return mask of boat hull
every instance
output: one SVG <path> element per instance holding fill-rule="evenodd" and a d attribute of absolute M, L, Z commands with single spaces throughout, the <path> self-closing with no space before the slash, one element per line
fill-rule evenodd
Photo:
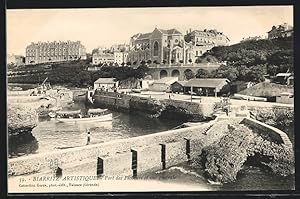
<path fill-rule="evenodd" d="M 81 118 L 56 118 L 57 121 L 62 122 L 98 122 L 111 121 L 112 119 L 112 113 L 108 114 L 100 116 L 95 117 Z"/>

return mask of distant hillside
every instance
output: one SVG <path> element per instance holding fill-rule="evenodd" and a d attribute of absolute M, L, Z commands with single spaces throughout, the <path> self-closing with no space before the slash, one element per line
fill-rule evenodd
<path fill-rule="evenodd" d="M 228 78 L 232 81 L 238 80 L 243 81 L 249 81 L 260 82 L 264 81 L 264 75 L 269 75 L 272 77 L 281 72 L 294 71 L 293 54 L 293 38 L 282 38 L 271 40 L 266 40 L 248 41 L 236 44 L 229 46 L 220 46 L 212 48 L 211 50 L 203 54 L 202 59 L 214 57 L 220 62 L 227 62 L 227 65 L 224 67 L 220 67 L 216 72 L 210 76 L 215 77 L 221 77 Z"/>
<path fill-rule="evenodd" d="M 289 52 L 293 51 L 293 38 L 289 37 L 290 38 L 280 38 L 272 40 L 261 40 L 247 41 L 229 46 L 223 46 L 215 47 L 208 52 L 204 54 L 204 57 L 208 55 L 211 55 L 215 57 L 220 61 L 240 61 L 238 60 L 244 58 L 245 57 L 241 56 L 246 54 L 251 57 L 255 57 L 255 55 L 257 55 L 268 56 L 276 52 L 280 51 L 284 51 Z M 257 56 L 258 60 L 261 57 Z M 247 63 L 251 65 L 251 62 Z M 249 60 L 244 60 L 247 61 L 251 61 Z M 266 61 L 268 60 L 263 60 Z"/>
<path fill-rule="evenodd" d="M 280 93 L 285 92 L 294 93 L 294 90 L 292 86 L 282 85 L 271 83 L 262 82 L 255 85 L 254 86 L 244 90 L 238 93 L 241 94 L 253 96 L 265 96 L 263 97 L 272 96 L 278 96 Z"/>

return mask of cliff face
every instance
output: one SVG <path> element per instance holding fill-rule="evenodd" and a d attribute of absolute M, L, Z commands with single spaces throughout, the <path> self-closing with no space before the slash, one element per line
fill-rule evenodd
<path fill-rule="evenodd" d="M 238 173 L 242 168 L 245 162 L 249 160 L 256 165 L 266 166 L 268 168 L 278 175 L 286 176 L 294 173 L 294 161 L 293 150 L 282 144 L 276 144 L 264 139 L 242 124 L 238 124 L 233 127 L 231 127 L 228 133 L 218 141 L 203 149 L 199 160 L 198 161 L 206 171 L 206 175 L 214 181 L 225 183 L 231 182 L 235 180 Z"/>

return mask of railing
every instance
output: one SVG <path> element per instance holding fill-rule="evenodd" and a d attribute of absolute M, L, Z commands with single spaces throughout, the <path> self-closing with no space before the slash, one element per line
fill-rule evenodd
<path fill-rule="evenodd" d="M 208 64 L 201 63 L 195 64 L 197 63 L 193 63 L 191 64 L 154 64 L 147 66 L 150 68 L 167 68 L 188 67 L 207 67 L 209 68 L 214 67 L 218 67 L 222 64 L 220 63 L 206 63 Z"/>

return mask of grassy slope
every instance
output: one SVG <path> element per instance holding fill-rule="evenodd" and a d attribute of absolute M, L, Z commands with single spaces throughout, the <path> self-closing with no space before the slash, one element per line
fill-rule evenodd
<path fill-rule="evenodd" d="M 294 93 L 294 90 L 292 86 L 283 85 L 272 83 L 263 82 L 257 84 L 252 87 L 239 92 L 239 94 L 241 94 L 253 96 L 276 96 L 283 92 L 287 92 Z"/>

